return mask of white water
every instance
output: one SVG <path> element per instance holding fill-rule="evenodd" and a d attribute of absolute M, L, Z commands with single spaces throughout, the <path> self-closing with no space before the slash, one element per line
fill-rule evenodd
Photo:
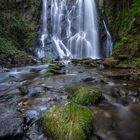
<path fill-rule="evenodd" d="M 112 53 L 113 45 L 112 38 L 107 28 L 105 21 L 103 21 L 104 26 L 107 34 L 106 47 L 105 45 L 106 49 L 106 56 L 110 56 Z"/>
<path fill-rule="evenodd" d="M 45 57 L 45 49 L 44 51 L 45 45 L 45 40 L 47 39 L 48 35 L 48 28 L 47 30 L 48 23 L 47 25 L 48 21 L 48 15 L 47 17 L 48 13 L 47 8 L 48 3 L 47 5 L 47 0 L 43 0 L 42 3 L 43 6 L 41 14 L 42 15 L 41 18 L 42 23 L 41 26 L 41 30 L 40 28 L 41 32 L 41 37 L 40 38 L 41 44 L 41 48 L 38 48 L 37 50 L 37 54 L 39 58 L 41 58 Z"/>
<path fill-rule="evenodd" d="M 42 0 L 42 5 L 43 3 L 42 9 L 42 13 L 41 18 L 42 16 L 41 36 L 40 41 L 41 39 L 41 48 L 37 50 L 39 58 L 45 57 L 45 52 L 43 48 L 47 47 L 48 46 L 44 44 L 48 36 L 48 34 L 51 35 L 52 40 L 55 46 L 55 49 L 59 55 L 60 58 L 98 58 L 100 57 L 99 48 L 99 44 L 98 25 L 97 12 L 95 0 L 75 0 L 75 2 L 71 8 L 68 5 L 68 0 L 52 0 L 51 3 L 51 7 L 48 8 L 48 1 L 46 0 Z M 48 30 L 48 14 L 49 12 L 51 20 L 49 22 L 51 22 L 51 34 Z M 75 31 L 72 30 L 72 28 L 75 28 Z M 64 25 L 64 20 L 66 24 Z M 64 42 L 65 38 L 67 40 Z M 64 32 L 65 30 L 65 34 L 64 36 Z"/>
<path fill-rule="evenodd" d="M 75 35 L 70 38 L 68 47 L 72 54 L 74 58 L 84 58 L 88 57 L 93 58 L 99 58 L 99 41 L 98 30 L 97 13 L 96 7 L 95 0 L 85 0 L 87 1 L 82 0 L 78 0 L 77 9 L 78 9 L 77 22 L 76 29 L 77 27 L 78 31 Z"/>

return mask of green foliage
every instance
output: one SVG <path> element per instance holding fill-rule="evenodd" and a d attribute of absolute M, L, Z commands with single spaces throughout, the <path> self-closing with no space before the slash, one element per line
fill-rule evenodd
<path fill-rule="evenodd" d="M 43 115 L 42 119 L 42 123 L 43 129 L 46 134 L 50 136 L 55 140 L 86 140 L 87 136 L 90 135 L 92 129 L 93 117 L 91 111 L 87 108 L 74 105 L 69 105 L 65 106 L 59 105 L 61 106 L 57 106 L 51 109 Z"/>
<path fill-rule="evenodd" d="M 117 57 L 120 54 L 124 55 L 122 54 L 130 55 L 133 57 L 138 57 L 140 54 L 139 52 L 138 54 L 140 43 L 139 33 L 140 31 L 140 1 L 138 0 L 114 0 L 110 0 L 110 7 L 108 7 L 106 14 L 108 15 L 109 19 L 109 23 L 113 32 L 117 33 L 118 35 L 116 42 L 114 51 L 113 56 Z"/>
<path fill-rule="evenodd" d="M 21 49 L 21 47 L 32 47 L 34 41 L 36 37 L 36 27 L 38 19 L 40 7 L 40 1 L 36 0 L 31 0 L 23 2 L 10 1 L 6 1 L 2 0 L 0 4 L 0 36 L 4 38 L 6 38 L 12 42 L 15 43 L 18 48 Z M 26 10 L 25 8 L 26 5 Z"/>
<path fill-rule="evenodd" d="M 19 51 L 17 49 L 16 46 L 13 44 L 14 43 L 4 38 L 1 38 L 0 36 L 0 54 L 13 55 Z"/>
<path fill-rule="evenodd" d="M 80 86 L 73 86 L 66 89 L 66 92 L 67 90 L 70 94 L 70 100 L 76 103 L 78 103 L 84 105 L 90 105 L 97 104 L 101 99 L 102 94 L 100 90 L 96 88 L 91 88 L 86 86 L 82 86 L 82 85 Z"/>
<path fill-rule="evenodd" d="M 33 32 L 27 32 L 25 35 L 24 39 L 25 47 L 32 47 L 32 46 L 34 42 L 36 37 L 36 33 L 32 31 Z"/>

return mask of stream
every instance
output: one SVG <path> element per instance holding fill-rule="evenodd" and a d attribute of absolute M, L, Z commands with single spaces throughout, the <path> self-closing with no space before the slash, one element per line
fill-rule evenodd
<path fill-rule="evenodd" d="M 25 67 L 8 69 L 0 71 L 0 139 L 5 140 L 48 140 L 47 136 L 44 135 L 41 128 L 39 120 L 43 112 L 45 112 L 55 105 L 60 104 L 69 104 L 65 90 L 64 91 L 65 87 L 74 84 L 84 83 L 85 85 L 92 86 L 96 86 L 102 89 L 103 95 L 102 101 L 98 105 L 90 107 L 93 111 L 94 117 L 94 128 L 92 140 L 140 140 L 140 131 L 139 127 L 140 123 L 140 87 L 138 81 L 108 78 L 106 73 L 110 73 L 114 70 L 109 70 L 93 68 L 86 68 L 81 66 L 77 66 L 70 64 L 63 67 L 65 74 L 50 76 L 43 77 L 42 75 L 48 70 L 48 65 L 29 66 Z"/>

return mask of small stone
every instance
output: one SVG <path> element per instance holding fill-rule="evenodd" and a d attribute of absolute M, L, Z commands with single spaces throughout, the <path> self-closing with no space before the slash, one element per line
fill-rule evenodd
<path fill-rule="evenodd" d="M 123 86 L 127 86 L 128 84 L 127 83 L 123 83 Z"/>

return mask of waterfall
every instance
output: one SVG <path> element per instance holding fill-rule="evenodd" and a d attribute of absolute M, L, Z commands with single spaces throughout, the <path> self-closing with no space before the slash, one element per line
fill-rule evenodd
<path fill-rule="evenodd" d="M 78 9 L 77 22 L 76 24 L 77 32 L 75 35 L 70 38 L 68 47 L 72 54 L 74 58 L 84 58 L 88 57 L 93 58 L 99 58 L 99 43 L 98 30 L 97 13 L 95 0 L 78 0 L 77 9 Z"/>
<path fill-rule="evenodd" d="M 41 30 L 41 34 L 40 38 L 41 44 L 41 48 L 37 48 L 37 54 L 39 58 L 41 58 L 45 57 L 45 49 L 44 51 L 45 45 L 45 41 L 48 36 L 47 21 L 48 23 L 47 18 L 48 20 L 47 15 L 47 0 L 43 0 L 42 2 L 42 6 L 41 19 L 42 22 L 40 30 Z"/>
<path fill-rule="evenodd" d="M 60 58 L 77 58 L 75 59 L 84 58 L 93 58 L 95 59 L 100 57 L 99 48 L 99 44 L 98 23 L 98 18 L 95 0 L 72 0 L 74 1 L 66 0 L 51 0 L 51 4 L 49 0 L 42 0 L 42 8 L 41 19 L 40 34 L 41 47 L 37 49 L 37 54 L 39 58 L 41 58 L 45 57 L 47 52 L 45 51 L 48 46 L 47 45 L 47 41 L 50 35 L 51 37 L 51 41 L 53 45 L 52 45 Z"/>
<path fill-rule="evenodd" d="M 59 56 L 60 58 L 71 57 L 71 53 L 70 52 L 67 48 L 65 44 L 63 43 L 62 38 L 62 20 L 64 16 L 64 10 L 66 10 L 66 0 L 52 0 L 51 7 L 51 16 L 52 32 L 52 38 L 55 45 L 56 49 L 59 54 Z"/>
<path fill-rule="evenodd" d="M 103 23 L 106 31 L 107 36 L 106 43 L 105 49 L 106 47 L 106 56 L 110 56 L 112 53 L 113 45 L 112 38 L 107 28 L 105 21 L 103 19 Z"/>

